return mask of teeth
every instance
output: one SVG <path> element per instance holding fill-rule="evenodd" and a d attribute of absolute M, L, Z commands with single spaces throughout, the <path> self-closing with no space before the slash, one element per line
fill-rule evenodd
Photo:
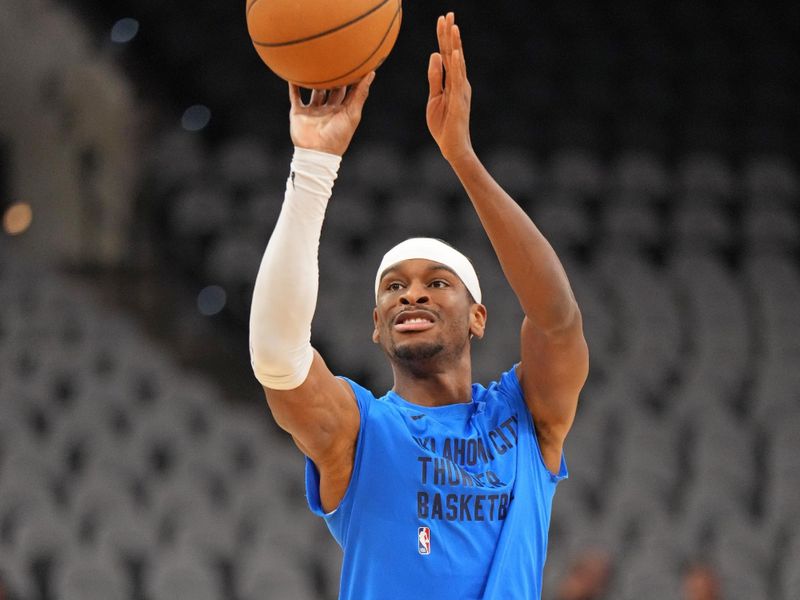
<path fill-rule="evenodd" d="M 426 319 L 422 318 L 412 318 L 414 319 L 409 319 L 403 322 L 408 323 L 426 323 L 430 322 Z"/>

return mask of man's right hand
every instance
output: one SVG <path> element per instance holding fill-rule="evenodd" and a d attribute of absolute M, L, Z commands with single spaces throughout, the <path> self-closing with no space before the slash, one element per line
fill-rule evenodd
<path fill-rule="evenodd" d="M 294 146 L 342 156 L 347 149 L 361 119 L 363 106 L 367 98 L 370 85 L 376 76 L 374 71 L 366 75 L 356 84 L 348 88 L 342 87 L 329 90 L 313 90 L 308 105 L 302 102 L 299 86 L 289 83 L 289 92 L 291 104 L 290 117 L 290 134 Z"/>

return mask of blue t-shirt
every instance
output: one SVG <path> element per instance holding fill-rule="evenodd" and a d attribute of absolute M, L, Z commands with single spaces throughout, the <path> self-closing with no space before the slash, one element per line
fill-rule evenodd
<path fill-rule="evenodd" d="M 543 463 L 533 424 L 514 368 L 488 387 L 472 384 L 472 402 L 438 407 L 426 407 L 409 403 L 392 391 L 380 398 L 350 380 L 360 412 L 360 426 L 351 481 L 339 507 L 326 515 L 320 506 L 318 470 L 308 458 L 306 464 L 306 486 L 310 509 L 325 519 L 327 526 L 344 551 L 340 590 L 340 600 L 413 600 L 429 598 L 439 600 L 530 600 L 540 598 L 553 494 L 558 481 L 568 476 L 563 456 L 558 475 L 552 474 Z"/>

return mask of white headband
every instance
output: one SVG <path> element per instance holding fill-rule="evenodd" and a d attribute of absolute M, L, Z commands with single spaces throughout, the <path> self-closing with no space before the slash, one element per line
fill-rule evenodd
<path fill-rule="evenodd" d="M 437 239 L 431 238 L 410 238 L 396 245 L 385 254 L 377 271 L 375 282 L 375 295 L 377 300 L 379 286 L 382 273 L 389 267 L 405 260 L 414 259 L 427 259 L 447 266 L 456 273 L 477 303 L 481 303 L 481 292 L 477 275 L 473 266 L 467 257 L 451 246 Z"/>

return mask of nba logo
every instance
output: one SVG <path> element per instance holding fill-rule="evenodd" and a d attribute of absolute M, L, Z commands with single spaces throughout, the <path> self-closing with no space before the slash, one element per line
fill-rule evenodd
<path fill-rule="evenodd" d="M 418 551 L 420 555 L 430 555 L 430 531 L 429 527 L 418 527 Z"/>

